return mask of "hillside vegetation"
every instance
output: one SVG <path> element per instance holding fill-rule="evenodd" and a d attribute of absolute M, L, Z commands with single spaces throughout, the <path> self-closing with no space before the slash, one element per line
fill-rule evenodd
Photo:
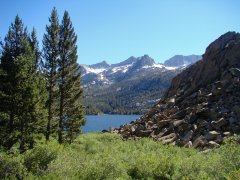
<path fill-rule="evenodd" d="M 185 148 L 169 145 L 164 145 L 147 138 L 136 140 L 123 140 L 119 135 L 107 134 L 85 134 L 76 139 L 71 145 L 60 145 L 54 141 L 47 142 L 43 141 L 39 141 L 36 147 L 21 154 L 13 148 L 8 153 L 4 152 L 0 153 L 0 179 L 63 179 L 154 179 L 239 179 L 240 175 L 240 137 L 233 137 L 229 139 L 219 148 L 203 152 L 190 148 Z"/>

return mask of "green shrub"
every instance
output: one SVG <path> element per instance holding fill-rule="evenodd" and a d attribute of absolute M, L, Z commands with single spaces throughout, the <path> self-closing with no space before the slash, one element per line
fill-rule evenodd
<path fill-rule="evenodd" d="M 15 154 L 14 158 L 6 153 L 1 160 L 1 169 L 5 174 L 1 173 L 2 177 L 0 178 L 15 177 L 25 172 L 22 177 L 29 179 L 90 179 L 146 179 L 172 179 L 176 180 L 185 179 L 212 179 L 210 180 L 227 179 L 232 180 L 239 179 L 240 159 L 240 145 L 237 137 L 226 139 L 225 143 L 218 148 L 212 150 L 207 152 L 201 152 L 195 149 L 189 148 L 184 148 L 171 145 L 164 145 L 148 138 L 144 138 L 139 140 L 123 140 L 120 136 L 106 133 L 92 133 L 82 135 L 78 138 L 70 145 L 59 145 L 56 141 L 51 141 L 46 144 L 45 142 L 39 142 L 35 148 L 22 154 Z M 26 175 L 23 164 L 27 167 L 28 173 Z"/>
<path fill-rule="evenodd" d="M 239 180 L 240 178 L 240 169 L 230 172 L 227 176 L 226 174 L 226 179 L 229 180 Z"/>
<path fill-rule="evenodd" d="M 57 155 L 58 154 L 54 151 L 45 147 L 37 147 L 32 150 L 26 153 L 25 156 L 24 160 L 24 164 L 28 170 L 34 174 L 39 175 L 44 174 L 44 171 L 46 171 L 48 167 L 49 163 L 56 159 Z"/>
<path fill-rule="evenodd" d="M 20 163 L 20 161 L 14 157 L 11 156 L 6 154 L 1 153 L 0 156 L 0 179 L 14 179 L 21 178 L 24 173 L 24 170 Z"/>

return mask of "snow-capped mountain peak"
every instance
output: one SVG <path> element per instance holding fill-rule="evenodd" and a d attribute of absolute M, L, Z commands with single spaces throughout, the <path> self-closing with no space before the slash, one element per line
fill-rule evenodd
<path fill-rule="evenodd" d="M 188 57 L 189 56 L 176 56 L 166 61 L 162 64 L 155 63 L 154 59 L 153 59 L 147 55 L 143 55 L 145 56 L 137 57 L 131 56 L 126 60 L 119 63 L 110 65 L 105 61 L 95 64 L 87 66 L 88 65 L 82 65 L 82 80 L 84 85 L 98 84 L 102 85 L 107 84 L 111 84 L 127 78 L 135 78 L 133 79 L 139 78 L 136 76 L 143 76 L 148 75 L 152 73 L 156 74 L 156 73 L 168 71 L 174 71 L 182 69 L 198 60 L 195 59 L 200 59 L 200 56 L 196 56 L 192 55 Z"/>

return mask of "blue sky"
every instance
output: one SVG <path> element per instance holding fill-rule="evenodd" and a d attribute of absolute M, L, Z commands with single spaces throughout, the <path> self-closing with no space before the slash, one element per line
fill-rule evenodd
<path fill-rule="evenodd" d="M 55 5 L 58 11 L 60 20 L 61 20 L 65 9 L 69 12 L 78 37 L 78 47 L 79 63 L 88 64 L 96 63 L 105 60 L 110 63 L 116 63 L 126 59 L 130 56 L 140 56 L 147 54 L 156 60 L 156 62 L 161 62 L 177 54 L 189 55 L 192 54 L 203 54 L 207 45 L 227 31 L 236 31 L 240 32 L 240 1 L 236 0 L 137 0 L 40 0 L 36 1 L 30 0 L 0 0 L 0 36 L 2 40 L 7 32 L 9 26 L 17 14 L 22 18 L 29 31 L 35 26 L 37 30 L 39 41 L 42 41 L 43 34 L 52 9 Z"/>

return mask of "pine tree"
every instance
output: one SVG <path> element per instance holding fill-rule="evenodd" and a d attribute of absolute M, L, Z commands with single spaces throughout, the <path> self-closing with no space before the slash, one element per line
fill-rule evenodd
<path fill-rule="evenodd" d="M 1 65 L 0 82 L 1 80 L 0 97 L 1 102 L 0 111 L 1 118 L 0 121 L 0 129 L 1 127 L 0 135 L 1 145 L 8 149 L 18 142 L 20 143 L 20 149 L 24 150 L 29 147 L 33 147 L 35 134 L 39 133 L 42 128 L 42 124 L 44 120 L 45 110 L 44 112 L 45 101 L 44 94 L 46 94 L 44 80 L 34 69 L 35 56 L 34 52 L 30 46 L 29 38 L 27 35 L 27 30 L 23 28 L 22 20 L 17 16 L 14 23 L 10 26 L 8 34 L 7 34 L 3 48 L 3 55 L 1 58 Z"/>
<path fill-rule="evenodd" d="M 31 33 L 30 42 L 31 47 L 35 54 L 35 58 L 36 58 L 33 66 L 34 68 L 34 70 L 41 70 L 43 66 L 43 62 L 41 57 L 41 53 L 39 49 L 39 43 L 37 39 L 36 29 L 34 27 Z"/>
<path fill-rule="evenodd" d="M 35 53 L 30 46 L 28 40 L 25 44 L 25 54 L 18 56 L 14 62 L 15 70 L 15 75 L 16 83 L 15 87 L 16 91 L 15 95 L 16 109 L 15 114 L 18 121 L 18 125 L 16 129 L 18 130 L 19 134 L 20 150 L 23 151 L 29 148 L 33 148 L 35 136 L 42 132 L 43 123 L 45 123 L 45 102 L 46 98 L 45 93 L 46 95 L 43 78 L 39 74 L 35 72 L 34 66 L 36 58 Z"/>
<path fill-rule="evenodd" d="M 17 135 L 15 130 L 16 128 L 16 121 L 15 117 L 16 111 L 16 102 L 15 98 L 16 90 L 15 88 L 16 84 L 16 80 L 15 78 L 16 74 L 16 70 L 14 65 L 14 61 L 15 61 L 17 57 L 23 55 L 25 52 L 25 45 L 24 45 L 28 38 L 27 34 L 27 30 L 24 26 L 22 20 L 17 15 L 13 24 L 12 23 L 4 40 L 1 60 L 1 64 L 0 83 L 1 83 L 0 90 L 0 98 L 1 102 L 0 106 L 0 110 L 2 118 L 0 119 L 1 137 L 1 144 L 7 148 L 11 148 L 13 144 L 17 143 Z"/>
<path fill-rule="evenodd" d="M 46 106 L 47 95 L 46 86 L 46 82 L 43 70 L 44 66 L 42 58 L 42 54 L 40 50 L 39 49 L 39 43 L 37 39 L 37 35 L 36 30 L 37 29 L 33 28 L 30 38 L 30 44 L 33 52 L 35 56 L 35 59 L 33 63 L 33 73 L 36 79 L 36 84 L 40 95 L 38 101 L 38 105 L 40 109 L 42 109 L 44 110 L 39 112 L 44 112 L 45 114 L 41 114 L 42 117 L 44 117 L 41 122 L 42 123 L 40 127 L 39 125 L 40 128 L 37 129 L 38 133 L 42 133 L 46 132 L 46 129 L 43 127 L 47 124 L 45 120 L 46 116 Z"/>
<path fill-rule="evenodd" d="M 48 95 L 49 95 L 47 104 L 48 108 L 48 119 L 46 133 L 46 140 L 49 140 L 51 132 L 52 134 L 55 126 L 54 122 L 56 115 L 56 91 L 57 71 L 57 62 L 59 58 L 59 32 L 60 30 L 58 16 L 56 8 L 54 7 L 52 11 L 51 16 L 49 19 L 50 25 L 46 27 L 46 34 L 44 34 L 43 41 L 43 50 L 45 61 L 44 65 L 47 82 Z"/>
<path fill-rule="evenodd" d="M 80 126 L 84 125 L 85 121 L 83 113 L 83 108 L 81 100 L 83 91 L 80 85 L 80 78 L 81 76 L 80 71 L 80 67 L 77 63 L 77 44 L 76 46 L 77 38 L 72 23 L 69 16 L 68 12 L 65 11 L 62 22 L 60 30 L 60 47 L 59 72 L 60 76 L 58 84 L 60 93 L 59 112 L 59 120 L 58 139 L 59 143 L 63 143 L 65 138 L 70 144 L 74 139 L 80 132 Z"/>

